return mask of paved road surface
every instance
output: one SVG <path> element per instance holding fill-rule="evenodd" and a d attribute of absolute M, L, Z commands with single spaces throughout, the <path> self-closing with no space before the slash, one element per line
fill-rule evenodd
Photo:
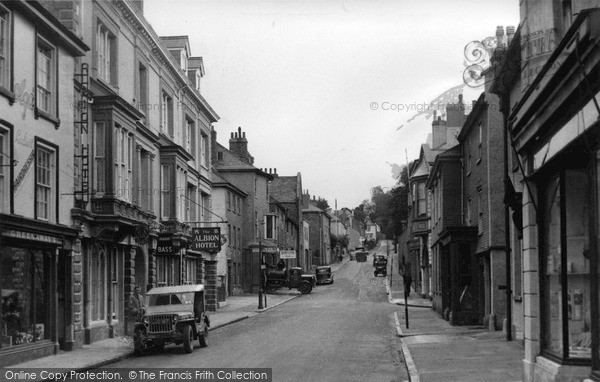
<path fill-rule="evenodd" d="M 401 358 L 400 341 L 396 334 L 393 312 L 398 310 L 397 305 L 389 304 L 382 277 L 374 278 L 371 255 L 365 263 L 350 262 L 336 273 L 334 284 L 315 288 L 311 294 L 301 296 L 264 313 L 211 332 L 208 348 L 199 348 L 197 342 L 193 353 L 185 354 L 181 346 L 167 346 L 163 352 L 125 360 L 106 367 L 148 367 L 241 368 L 273 368 L 273 381 L 371 381 L 392 382 L 408 380 L 405 366 Z M 380 251 L 385 253 L 385 247 Z"/>

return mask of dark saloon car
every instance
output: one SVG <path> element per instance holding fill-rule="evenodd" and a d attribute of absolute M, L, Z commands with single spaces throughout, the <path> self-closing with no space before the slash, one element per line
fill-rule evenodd
<path fill-rule="evenodd" d="M 331 284 L 335 281 L 334 280 L 333 274 L 330 266 L 318 266 L 316 269 L 316 281 L 317 285 L 322 284 Z"/>

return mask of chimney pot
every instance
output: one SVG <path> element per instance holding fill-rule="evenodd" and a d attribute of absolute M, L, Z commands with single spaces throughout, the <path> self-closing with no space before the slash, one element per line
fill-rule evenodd
<path fill-rule="evenodd" d="M 245 131 L 244 133 L 243 131 L 242 136 L 245 140 L 246 136 Z"/>
<path fill-rule="evenodd" d="M 234 133 L 232 131 L 231 133 L 231 139 L 235 138 L 234 137 Z"/>
<path fill-rule="evenodd" d="M 459 94 L 458 97 L 459 100 L 458 103 L 461 104 L 463 103 L 463 94 Z"/>

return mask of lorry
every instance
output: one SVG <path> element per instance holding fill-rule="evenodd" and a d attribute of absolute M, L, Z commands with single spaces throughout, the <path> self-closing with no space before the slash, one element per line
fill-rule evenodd
<path fill-rule="evenodd" d="M 359 262 L 365 262 L 367 261 L 367 257 L 368 253 L 367 251 L 357 251 L 356 254 L 356 261 Z"/>
<path fill-rule="evenodd" d="M 309 274 L 304 274 L 302 268 L 298 267 L 291 267 L 288 269 L 267 269 L 265 277 L 265 290 L 268 292 L 273 292 L 279 288 L 286 287 L 289 289 L 296 288 L 303 294 L 309 294 L 316 285 L 316 279 L 315 275 Z"/>

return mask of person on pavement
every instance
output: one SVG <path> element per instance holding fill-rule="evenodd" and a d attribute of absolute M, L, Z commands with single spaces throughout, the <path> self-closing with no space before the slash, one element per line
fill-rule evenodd
<path fill-rule="evenodd" d="M 144 301 L 143 297 L 140 293 L 141 289 L 139 285 L 134 286 L 134 292 L 130 295 L 129 302 L 129 308 L 132 319 L 136 322 L 140 322 L 143 315 L 145 306 L 144 305 Z"/>

